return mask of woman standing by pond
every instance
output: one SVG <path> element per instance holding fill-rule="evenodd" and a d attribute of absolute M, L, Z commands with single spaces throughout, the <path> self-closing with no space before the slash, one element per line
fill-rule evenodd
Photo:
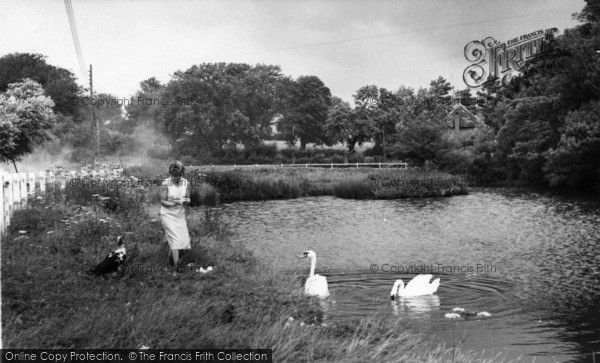
<path fill-rule="evenodd" d="M 176 160 L 169 168 L 170 177 L 164 180 L 160 189 L 160 201 L 161 205 L 159 214 L 166 236 L 170 249 L 170 253 L 169 258 L 177 270 L 180 259 L 180 250 L 187 250 L 191 249 L 190 240 L 187 224 L 184 205 L 190 202 L 190 198 L 189 182 L 183 178 L 185 171 L 183 164 Z"/>

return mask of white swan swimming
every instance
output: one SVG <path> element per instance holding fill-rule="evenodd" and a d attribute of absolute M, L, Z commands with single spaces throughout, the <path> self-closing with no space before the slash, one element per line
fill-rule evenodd
<path fill-rule="evenodd" d="M 308 250 L 303 253 L 303 258 L 307 257 L 311 259 L 311 264 L 310 273 L 308 278 L 306 281 L 304 294 L 311 296 L 316 296 L 321 298 L 325 298 L 329 296 L 327 280 L 325 276 L 317 275 L 314 274 L 315 269 L 316 265 L 316 254 L 313 250 Z"/>
<path fill-rule="evenodd" d="M 391 291 L 391 298 L 393 301 L 397 297 L 406 297 L 428 295 L 434 294 L 437 290 L 440 284 L 440 279 L 438 278 L 431 282 L 429 281 L 434 277 L 430 274 L 420 274 L 413 278 L 405 287 L 403 281 L 400 279 L 396 280 L 393 287 Z"/>

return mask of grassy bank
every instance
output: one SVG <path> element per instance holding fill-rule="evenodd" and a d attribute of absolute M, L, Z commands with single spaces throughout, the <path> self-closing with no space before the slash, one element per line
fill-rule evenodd
<path fill-rule="evenodd" d="M 215 266 L 212 272 L 203 274 L 190 270 L 178 273 L 168 270 L 167 249 L 156 213 L 156 205 L 146 204 L 148 195 L 140 190 L 114 189 L 111 196 L 104 195 L 108 190 L 93 189 L 77 192 L 74 188 L 63 193 L 57 191 L 42 199 L 32 200 L 28 208 L 15 212 L 9 230 L 2 243 L 2 339 L 4 348 L 137 348 L 143 345 L 155 348 L 273 348 L 276 362 L 356 362 L 373 361 L 422 362 L 459 360 L 475 361 L 474 355 L 464 354 L 451 348 L 433 347 L 422 334 L 418 325 L 404 318 L 377 318 L 333 324 L 325 319 L 318 301 L 303 296 L 298 275 L 283 275 L 258 259 L 243 246 L 230 243 L 226 227 L 209 208 L 205 213 L 194 212 L 187 216 L 194 249 L 182 258 L 196 267 Z M 123 234 L 128 248 L 128 267 L 123 273 L 105 278 L 88 276 L 85 272 L 113 249 L 116 236 Z M 290 315 L 295 320 L 286 327 Z"/>
<path fill-rule="evenodd" d="M 389 199 L 452 196 L 467 193 L 467 183 L 462 179 L 440 171 L 416 169 L 384 169 L 362 168 L 333 169 L 325 168 L 248 168 L 231 170 L 213 168 L 188 170 L 186 177 L 191 180 L 193 185 L 192 198 L 195 203 L 212 202 L 230 202 L 247 200 L 291 199 L 306 196 L 321 196 L 330 195 L 343 198 L 362 199 Z M 144 179 L 159 180 L 166 178 L 164 167 L 152 166 L 125 167 L 124 174 Z"/>

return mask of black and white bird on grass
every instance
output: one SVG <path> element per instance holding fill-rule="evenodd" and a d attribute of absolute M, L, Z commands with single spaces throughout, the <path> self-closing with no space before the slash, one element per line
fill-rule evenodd
<path fill-rule="evenodd" d="M 97 265 L 91 270 L 90 269 L 90 274 L 93 274 L 99 276 L 107 275 L 108 274 L 119 271 L 119 268 L 124 265 L 127 258 L 126 249 L 123 240 L 123 236 L 117 236 L 117 242 L 118 248 L 110 253 Z"/>

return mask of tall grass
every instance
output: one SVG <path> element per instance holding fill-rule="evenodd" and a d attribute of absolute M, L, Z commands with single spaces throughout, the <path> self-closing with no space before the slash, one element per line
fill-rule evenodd
<path fill-rule="evenodd" d="M 211 171 L 202 176 L 207 183 L 215 187 L 222 202 L 230 202 L 244 200 L 290 199 L 300 197 L 302 193 L 300 186 L 293 180 L 285 178 L 268 178 L 235 171 L 227 171 L 221 172 L 215 171 Z"/>
<path fill-rule="evenodd" d="M 190 205 L 194 207 L 201 205 L 216 206 L 219 202 L 219 194 L 216 188 L 211 185 L 207 183 L 201 183 L 197 186 L 195 182 L 191 188 L 190 197 L 191 200 Z"/>
<path fill-rule="evenodd" d="M 374 198 L 383 199 L 390 199 L 414 197 L 427 197 L 448 196 L 468 193 L 466 182 L 460 178 L 438 171 L 415 169 L 380 169 L 360 168 L 338 169 L 304 168 L 293 169 L 283 168 L 230 170 L 224 171 L 213 170 L 206 174 L 206 182 L 214 186 L 218 192 L 223 202 L 230 202 L 242 200 L 260 200 L 290 198 L 296 198 L 300 196 L 311 196 L 332 195 L 343 198 L 364 199 Z"/>
<path fill-rule="evenodd" d="M 334 192 L 335 196 L 342 198 L 355 199 L 371 199 L 375 197 L 375 195 L 371 189 L 371 188 L 365 181 L 352 179 L 352 180 L 343 181 L 334 186 Z"/>
<path fill-rule="evenodd" d="M 285 168 L 225 169 L 212 168 L 205 172 L 198 169 L 188 171 L 187 178 L 192 182 L 191 205 L 214 205 L 221 201 L 225 203 L 248 200 L 290 199 L 305 196 L 318 196 L 331 195 L 343 198 L 360 199 L 388 199 L 451 196 L 467 193 L 467 182 L 461 178 L 437 170 L 417 169 L 383 169 L 361 168 L 332 169 L 326 168 Z M 141 177 L 148 176 L 154 172 L 154 166 L 147 169 L 135 167 L 127 170 L 132 176 Z"/>
<path fill-rule="evenodd" d="M 379 170 L 368 175 L 368 182 L 372 187 L 376 199 L 391 199 L 417 197 L 417 198 L 428 197 L 438 197 L 467 194 L 467 183 L 462 179 L 446 173 L 435 170 L 419 169 L 404 169 L 399 171 L 385 170 Z"/>

